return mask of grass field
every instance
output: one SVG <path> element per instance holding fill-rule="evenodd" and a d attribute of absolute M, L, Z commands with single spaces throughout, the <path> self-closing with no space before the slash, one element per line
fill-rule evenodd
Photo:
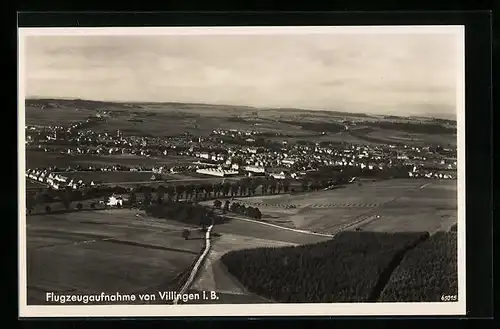
<path fill-rule="evenodd" d="M 93 104 L 83 101 L 70 101 L 52 100 L 51 103 L 57 104 L 58 108 L 47 108 L 42 110 L 36 106 L 26 106 L 26 123 L 43 125 L 64 124 L 83 120 L 89 116 L 95 115 L 98 109 L 111 111 L 112 115 L 104 122 L 93 125 L 93 130 L 97 132 L 114 132 L 119 129 L 126 134 L 133 135 L 166 136 L 178 135 L 187 132 L 196 135 L 207 135 L 215 129 L 236 129 L 297 135 L 317 133 L 294 124 L 289 124 L 294 122 L 314 124 L 335 123 L 347 118 L 362 118 L 368 121 L 380 121 L 380 118 L 374 118 L 361 114 L 352 114 L 340 112 L 320 111 L 311 111 L 296 109 L 268 109 L 261 111 L 257 108 L 226 105 L 169 103 L 159 104 L 127 104 L 109 103 Z M 456 143 L 456 138 L 452 136 L 441 137 L 437 135 L 432 136 L 412 133 L 408 139 L 407 133 L 400 131 L 390 131 L 376 127 L 368 135 L 374 134 L 372 138 L 379 138 L 384 141 L 399 140 L 404 137 L 407 142 L 424 143 Z M 367 143 L 363 138 L 357 138 L 346 133 L 329 134 L 320 138 L 321 140 L 342 141 L 349 141 L 355 143 Z"/>
<path fill-rule="evenodd" d="M 176 276 L 186 270 L 196 258 L 204 243 L 201 233 L 194 231 L 189 241 L 182 238 L 181 231 L 185 228 L 174 222 L 156 220 L 135 216 L 135 212 L 123 209 L 53 215 L 27 216 L 27 231 L 28 303 L 33 304 L 43 303 L 45 291 L 83 293 L 117 292 L 126 293 L 155 292 L 160 289 L 165 290 L 172 289 Z"/>
<path fill-rule="evenodd" d="M 190 164 L 197 159 L 193 158 L 180 156 L 150 157 L 144 157 L 132 155 L 71 155 L 67 154 L 33 151 L 26 151 L 26 168 L 41 168 L 56 165 L 61 167 L 81 165 L 114 165 L 118 164 L 132 166 L 138 166 L 142 165 L 146 166 L 173 165 L 179 165 Z"/>
<path fill-rule="evenodd" d="M 33 179 L 25 179 L 26 189 L 41 188 L 45 187 L 46 185 L 40 182 L 32 180 Z"/>
<path fill-rule="evenodd" d="M 80 178 L 85 182 L 95 181 L 99 181 L 103 183 L 118 182 L 143 181 L 149 181 L 153 174 L 152 172 L 134 172 L 126 171 L 106 172 L 98 171 L 96 172 L 62 172 L 63 175 L 67 176 L 70 180 L 74 178 L 77 182 Z"/>
<path fill-rule="evenodd" d="M 422 180 L 399 179 L 364 183 L 360 186 L 352 184 L 342 189 L 307 193 L 292 195 L 281 195 L 246 198 L 236 201 L 258 207 L 263 215 L 262 220 L 273 224 L 324 233 L 333 233 L 338 229 L 352 222 L 366 218 L 366 223 L 362 222 L 352 228 L 358 227 L 362 230 L 392 232 L 403 231 L 428 231 L 433 232 L 439 230 L 447 231 L 456 222 L 457 208 L 456 181 Z M 285 208 L 288 204 L 296 208 Z"/>
<path fill-rule="evenodd" d="M 382 129 L 375 129 L 371 132 L 367 133 L 367 136 L 385 141 L 388 143 L 395 142 L 401 142 L 406 143 L 409 145 L 420 145 L 425 146 L 434 143 L 438 143 L 444 145 L 451 145 L 456 147 L 457 143 L 457 139 L 456 135 L 450 134 L 430 134 L 408 133 L 403 131 Z"/>
<path fill-rule="evenodd" d="M 79 109 L 67 107 L 44 109 L 43 110 L 37 107 L 29 106 L 25 106 L 25 121 L 27 125 L 57 125 L 63 123 L 70 123 L 85 120 L 88 116 L 95 115 L 96 111 L 84 109 Z"/>

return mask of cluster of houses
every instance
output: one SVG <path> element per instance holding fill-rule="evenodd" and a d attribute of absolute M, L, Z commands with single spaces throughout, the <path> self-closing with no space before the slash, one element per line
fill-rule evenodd
<path fill-rule="evenodd" d="M 125 136 L 119 131 L 114 134 L 103 133 L 99 134 L 81 128 L 101 118 L 92 118 L 68 127 L 55 126 L 51 128 L 45 138 L 51 140 L 64 139 L 74 143 L 73 147 L 63 149 L 65 153 L 105 154 L 124 153 L 136 154 L 141 156 L 164 155 L 172 153 L 199 158 L 198 162 L 190 165 L 154 168 L 152 179 L 156 179 L 163 173 L 196 172 L 202 174 L 221 177 L 243 174 L 250 176 L 267 175 L 277 179 L 296 178 L 300 171 L 320 166 L 340 166 L 382 170 L 395 164 L 416 165 L 420 162 L 437 163 L 446 166 L 446 170 L 416 170 L 409 173 L 409 177 L 432 177 L 446 179 L 454 177 L 451 171 L 456 168 L 456 162 L 434 154 L 428 147 L 413 147 L 407 146 L 339 145 L 335 146 L 312 142 L 310 143 L 289 145 L 285 141 L 280 149 L 269 150 L 262 147 L 244 146 L 224 143 L 220 136 L 246 137 L 249 142 L 259 132 L 253 131 L 243 131 L 235 129 L 225 130 L 214 130 L 210 137 L 204 138 L 181 135 L 165 139 L 134 136 Z M 87 184 L 81 180 L 73 181 L 59 174 L 51 173 L 47 170 L 26 173 L 30 179 L 45 183 L 56 189 L 67 186 L 76 189 Z M 121 168 L 117 166 L 103 169 L 112 171 L 119 170 L 139 171 L 146 168 Z M 46 145 L 45 151 L 50 152 L 56 150 Z M 92 187 L 98 182 L 89 182 Z M 452 150 L 444 150 L 453 154 Z M 67 139 L 70 132 L 72 137 Z"/>
<path fill-rule="evenodd" d="M 220 168 L 202 168 L 196 170 L 197 173 L 220 177 L 234 176 L 239 174 L 239 172 L 235 170 L 230 170 L 232 169 L 227 170 Z"/>
<path fill-rule="evenodd" d="M 456 174 L 445 173 L 439 172 L 434 172 L 428 171 L 430 172 L 409 172 L 409 177 L 414 178 L 425 178 L 444 179 L 455 179 L 457 178 Z"/>
<path fill-rule="evenodd" d="M 423 178 L 446 179 L 457 179 L 457 175 L 456 171 L 452 171 L 444 169 L 436 168 L 427 168 L 424 166 L 414 166 L 412 170 L 413 171 L 408 172 L 408 176 L 411 178 Z"/>
<path fill-rule="evenodd" d="M 72 179 L 59 173 L 50 172 L 49 170 L 45 169 L 28 169 L 26 172 L 26 178 L 42 183 L 46 184 L 53 189 L 57 190 L 69 187 L 76 190 L 87 186 L 87 184 L 82 180 Z M 101 182 L 90 181 L 88 186 L 99 186 Z"/>

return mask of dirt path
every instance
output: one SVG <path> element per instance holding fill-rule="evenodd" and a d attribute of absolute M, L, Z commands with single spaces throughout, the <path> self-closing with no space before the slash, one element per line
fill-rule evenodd
<path fill-rule="evenodd" d="M 304 234 L 320 236 L 327 237 L 332 237 L 335 235 L 319 233 L 303 230 L 291 228 L 286 227 L 269 223 L 264 222 L 250 219 L 236 216 L 225 216 L 232 219 L 233 219 L 250 222 L 262 225 L 264 225 L 281 229 Z"/>
<path fill-rule="evenodd" d="M 176 296 L 173 302 L 174 304 L 178 304 L 179 300 L 183 294 L 187 291 L 193 282 L 196 276 L 203 261 L 209 252 L 211 247 L 210 234 L 213 227 L 213 224 L 208 227 L 205 237 L 205 248 L 203 252 L 198 259 L 189 276 L 186 282 L 180 290 Z"/>

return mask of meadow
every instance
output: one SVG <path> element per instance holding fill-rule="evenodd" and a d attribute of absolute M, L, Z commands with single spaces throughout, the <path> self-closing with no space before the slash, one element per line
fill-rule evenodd
<path fill-rule="evenodd" d="M 62 167 L 81 165 L 107 165 L 111 166 L 119 164 L 130 166 L 156 166 L 167 165 L 167 166 L 192 164 L 192 162 L 197 160 L 195 158 L 180 156 L 145 157 L 134 155 L 73 155 L 62 153 L 56 153 L 26 150 L 26 168 L 45 168 L 54 165 Z"/>
<path fill-rule="evenodd" d="M 121 209 L 53 215 L 28 216 L 26 227 L 28 304 L 43 304 L 44 291 L 82 293 L 118 292 L 127 293 L 139 293 L 173 289 L 178 286 L 177 277 L 188 269 L 195 260 L 204 244 L 201 233 L 197 234 L 195 228 L 168 221 L 160 221 L 141 216 L 137 217 L 135 211 Z M 186 228 L 193 231 L 191 239 L 187 240 L 182 237 L 182 231 Z"/>
<path fill-rule="evenodd" d="M 350 184 L 344 188 L 327 191 L 311 192 L 242 198 L 236 198 L 235 202 L 251 206 L 258 207 L 262 214 L 261 221 L 282 226 L 307 230 L 322 233 L 331 234 L 348 224 L 365 218 L 370 219 L 351 228 L 367 231 L 388 232 L 427 231 L 431 232 L 440 231 L 447 231 L 457 221 L 457 202 L 456 181 L 394 179 L 369 182 L 364 182 L 360 185 L 356 184 Z"/>

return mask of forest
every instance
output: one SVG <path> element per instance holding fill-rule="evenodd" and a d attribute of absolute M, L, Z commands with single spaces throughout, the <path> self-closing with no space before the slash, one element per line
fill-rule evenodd
<path fill-rule="evenodd" d="M 231 274 L 237 278 L 249 291 L 278 302 L 365 302 L 376 301 L 383 287 L 384 277 L 388 276 L 403 256 L 405 252 L 429 237 L 428 232 L 417 233 L 342 232 L 331 240 L 315 244 L 277 248 L 259 248 L 229 252 L 222 256 L 221 260 Z"/>
<path fill-rule="evenodd" d="M 439 302 L 443 296 L 457 296 L 458 292 L 457 247 L 457 235 L 453 232 L 438 232 L 424 242 L 408 253 L 393 273 L 388 283 L 382 292 L 380 300 L 386 302 L 402 301 L 415 302 Z"/>

